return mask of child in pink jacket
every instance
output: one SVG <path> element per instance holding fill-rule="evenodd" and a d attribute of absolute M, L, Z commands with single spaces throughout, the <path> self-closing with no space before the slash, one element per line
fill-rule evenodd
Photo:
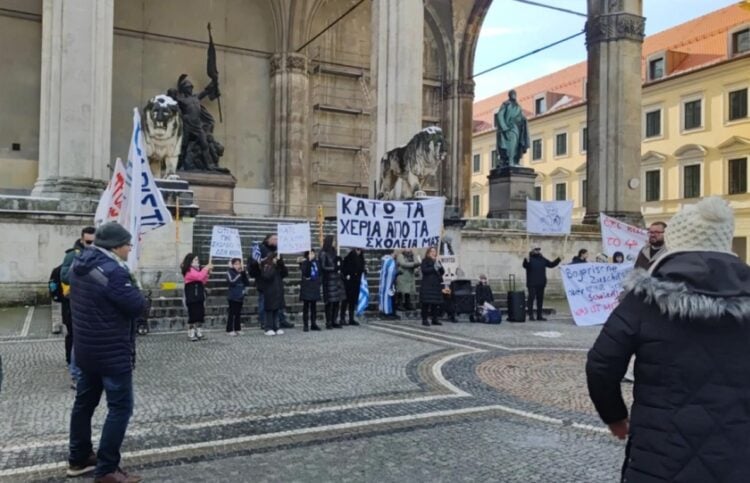
<path fill-rule="evenodd" d="M 213 268 L 211 263 L 201 269 L 198 257 L 192 253 L 188 253 L 181 264 L 181 272 L 184 278 L 185 302 L 188 312 L 188 335 L 192 342 L 203 338 L 202 327 L 205 317 L 205 286 L 208 282 L 209 276 Z"/>

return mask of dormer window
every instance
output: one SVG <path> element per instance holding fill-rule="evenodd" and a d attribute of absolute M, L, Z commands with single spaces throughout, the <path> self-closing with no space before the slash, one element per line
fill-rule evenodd
<path fill-rule="evenodd" d="M 731 35 L 732 55 L 736 55 L 741 54 L 750 51 L 750 27 L 744 27 L 746 28 L 733 32 Z"/>
<path fill-rule="evenodd" d="M 665 61 L 664 57 L 659 57 L 649 61 L 649 80 L 656 80 L 664 77 L 665 73 Z"/>
<path fill-rule="evenodd" d="M 534 102 L 535 110 L 535 115 L 540 115 L 546 112 L 546 99 L 543 95 L 539 97 L 535 98 Z"/>

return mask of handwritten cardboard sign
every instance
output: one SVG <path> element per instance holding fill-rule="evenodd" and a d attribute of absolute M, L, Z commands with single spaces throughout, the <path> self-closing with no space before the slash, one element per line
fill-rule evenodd
<path fill-rule="evenodd" d="M 600 214 L 600 220 L 602 240 L 605 254 L 611 257 L 618 251 L 623 253 L 626 263 L 634 264 L 639 252 L 648 242 L 648 235 L 647 230 L 630 225 L 601 213 Z"/>
<path fill-rule="evenodd" d="M 242 251 L 239 231 L 233 228 L 215 225 L 213 227 L 210 250 L 210 254 L 212 258 L 242 258 Z"/>
<path fill-rule="evenodd" d="M 618 304 L 618 298 L 623 289 L 622 285 L 626 276 L 634 268 L 629 264 L 591 263 L 563 265 L 560 269 L 567 299 L 576 325 L 585 326 L 603 324 Z"/>
<path fill-rule="evenodd" d="M 278 246 L 278 252 L 281 254 L 295 254 L 302 253 L 311 249 L 311 235 L 309 222 L 307 223 L 283 224 L 277 224 Z"/>

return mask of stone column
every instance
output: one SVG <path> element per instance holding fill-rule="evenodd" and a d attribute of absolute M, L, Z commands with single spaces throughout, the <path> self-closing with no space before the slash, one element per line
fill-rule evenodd
<path fill-rule="evenodd" d="M 371 175 L 369 191 L 371 197 L 376 196 L 375 184 L 380 182 L 380 160 L 386 152 L 400 145 L 406 144 L 422 127 L 424 9 L 422 0 L 373 0 L 372 5 L 371 85 L 372 111 Z"/>
<path fill-rule="evenodd" d="M 273 144 L 272 199 L 274 204 L 273 213 L 278 216 L 290 216 L 301 217 L 312 216 L 313 208 L 309 207 L 308 190 L 310 181 L 309 102 L 309 81 L 307 67 L 307 59 L 304 55 L 295 53 L 282 53 L 274 55 L 271 59 L 271 79 L 274 111 L 272 132 Z"/>
<path fill-rule="evenodd" d="M 31 194 L 40 196 L 97 199 L 109 176 L 111 121 L 113 27 L 114 0 L 43 0 L 42 72 L 41 87 L 39 177 Z"/>
<path fill-rule="evenodd" d="M 642 0 L 588 0 L 588 18 L 586 36 L 588 54 L 587 123 L 589 136 L 587 158 L 588 201 L 584 223 L 596 223 L 600 212 L 639 225 L 642 219 L 640 207 L 641 109 L 641 58 L 645 19 L 642 15 Z"/>
<path fill-rule="evenodd" d="M 472 135 L 473 123 L 472 119 L 474 95 L 474 81 L 470 80 L 452 82 L 444 87 L 444 101 L 448 130 L 445 134 L 449 152 L 443 171 L 441 192 L 445 193 L 446 199 L 446 216 L 467 217 L 470 213 L 471 159 Z"/>

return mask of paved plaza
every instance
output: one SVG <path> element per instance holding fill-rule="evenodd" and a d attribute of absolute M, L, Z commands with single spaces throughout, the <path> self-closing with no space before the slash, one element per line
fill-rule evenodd
<path fill-rule="evenodd" d="M 371 321 L 359 328 L 309 333 L 294 328 L 281 337 L 265 337 L 257 328 L 248 330 L 234 339 L 219 331 L 209 331 L 207 341 L 192 343 L 181 333 L 154 333 L 139 338 L 135 377 L 136 407 L 124 446 L 124 467 L 144 475 L 148 481 L 343 481 L 358 482 L 407 481 L 600 482 L 617 480 L 624 450 L 623 444 L 613 439 L 597 418 L 586 394 L 584 368 L 586 353 L 601 328 L 579 328 L 563 316 L 546 322 L 506 323 L 499 326 L 463 323 L 424 328 L 417 321 L 389 322 Z M 28 327 L 24 338 L 7 332 L 0 340 L 5 376 L 0 404 L 0 481 L 64 481 L 69 416 L 74 396 L 63 363 L 63 341 L 35 330 L 50 313 L 41 307 L 27 324 L 23 313 L 13 315 Z M 95 434 L 102 424 L 104 401 L 95 417 Z"/>

